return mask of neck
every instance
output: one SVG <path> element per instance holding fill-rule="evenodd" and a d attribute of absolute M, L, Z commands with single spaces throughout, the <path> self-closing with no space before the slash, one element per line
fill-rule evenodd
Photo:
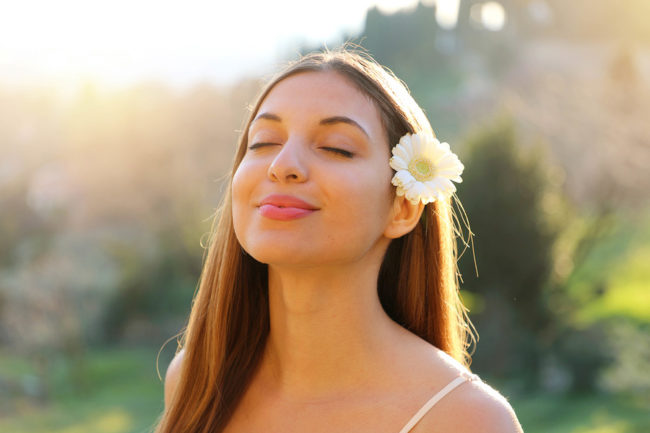
<path fill-rule="evenodd" d="M 342 395 L 349 395 L 356 390 L 368 388 L 368 384 L 373 382 L 373 374 L 382 369 L 381 365 L 388 366 L 393 360 L 386 359 L 389 347 L 395 344 L 405 331 L 386 314 L 380 303 L 377 292 L 377 278 L 380 260 L 374 267 L 366 263 L 342 265 L 325 269 L 285 269 L 269 265 L 269 288 L 270 332 L 260 370 L 269 391 L 275 391 L 283 398 L 293 401 L 322 401 L 333 400 Z"/>

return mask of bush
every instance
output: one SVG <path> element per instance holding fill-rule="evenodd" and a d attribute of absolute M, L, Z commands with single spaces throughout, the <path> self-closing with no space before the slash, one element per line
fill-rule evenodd
<path fill-rule="evenodd" d="M 543 336 L 545 331 L 555 319 L 546 299 L 546 292 L 553 261 L 553 247 L 560 228 L 559 219 L 564 214 L 563 200 L 558 189 L 562 178 L 545 159 L 540 147 L 524 147 L 518 142 L 513 121 L 509 115 L 501 115 L 494 122 L 475 131 L 466 142 L 462 159 L 466 167 L 458 194 L 468 216 L 474 238 L 475 254 L 479 277 L 476 277 L 471 254 L 465 254 L 458 264 L 463 278 L 463 288 L 484 301 L 484 310 L 471 315 L 483 342 L 477 349 L 475 359 L 478 367 L 489 374 L 504 377 L 516 374 L 529 377 L 532 386 L 538 375 Z"/>

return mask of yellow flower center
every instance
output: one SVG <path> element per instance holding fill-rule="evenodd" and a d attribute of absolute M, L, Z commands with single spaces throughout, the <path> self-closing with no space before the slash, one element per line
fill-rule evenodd
<path fill-rule="evenodd" d="M 434 178 L 435 176 L 433 163 L 429 159 L 422 157 L 416 157 L 411 160 L 409 167 L 409 171 L 419 182 L 428 181 Z"/>

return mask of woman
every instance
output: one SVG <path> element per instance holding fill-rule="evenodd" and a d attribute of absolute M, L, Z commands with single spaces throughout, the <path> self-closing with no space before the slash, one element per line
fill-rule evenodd
<path fill-rule="evenodd" d="M 240 139 L 229 186 L 219 213 L 182 346 L 166 372 L 165 407 L 157 432 L 517 432 L 522 431 L 511 407 L 504 398 L 468 370 L 469 321 L 458 296 L 453 218 L 450 198 L 463 167 L 445 143 L 438 143 L 424 114 L 398 79 L 364 54 L 343 50 L 308 55 L 290 65 L 269 83 L 256 101 Z"/>

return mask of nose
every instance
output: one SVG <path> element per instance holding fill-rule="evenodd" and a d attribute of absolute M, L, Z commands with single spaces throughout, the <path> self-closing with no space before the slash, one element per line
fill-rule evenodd
<path fill-rule="evenodd" d="M 304 142 L 299 139 L 288 139 L 282 146 L 269 167 L 268 172 L 268 176 L 272 181 L 281 182 L 304 182 L 308 177 L 308 171 L 305 162 L 305 155 Z"/>

